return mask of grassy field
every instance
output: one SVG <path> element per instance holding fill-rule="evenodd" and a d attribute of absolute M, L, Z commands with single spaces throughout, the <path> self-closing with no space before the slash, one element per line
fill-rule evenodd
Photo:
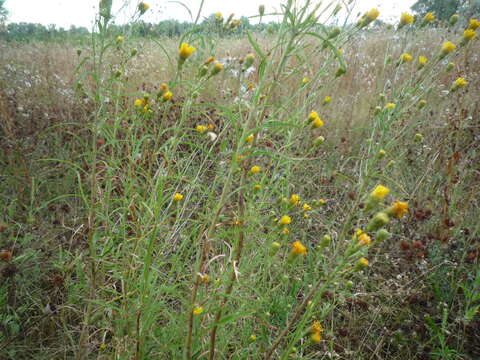
<path fill-rule="evenodd" d="M 96 34 L 82 45 L 49 42 L 0 43 L 0 310 L 0 359 L 480 359 L 480 211 L 480 103 L 480 47 L 476 38 L 469 40 L 476 23 L 460 18 L 455 26 L 439 26 L 435 21 L 391 27 L 372 25 L 376 12 L 366 13 L 357 25 L 334 28 L 319 24 L 313 6 L 299 7 L 287 2 L 279 32 L 218 37 L 204 32 L 187 33 L 180 39 L 141 39 L 109 32 L 107 12 L 98 18 Z"/>

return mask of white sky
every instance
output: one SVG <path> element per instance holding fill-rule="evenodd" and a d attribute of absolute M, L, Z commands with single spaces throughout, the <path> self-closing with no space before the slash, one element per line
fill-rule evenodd
<path fill-rule="evenodd" d="M 45 25 L 52 24 L 67 28 L 71 25 L 91 27 L 98 5 L 99 0 L 6 0 L 5 5 L 10 14 L 8 22 L 25 22 L 40 23 Z M 275 9 L 279 9 L 279 5 L 287 0 L 205 0 L 204 6 L 201 16 L 207 16 L 217 11 L 222 12 L 226 18 L 232 12 L 236 17 L 243 16 L 249 16 L 258 14 L 258 5 L 263 3 L 266 7 L 266 13 L 271 12 Z M 186 9 L 174 1 L 162 0 L 143 0 L 152 6 L 143 19 L 148 22 L 154 22 L 167 19 L 177 19 L 181 21 L 189 21 L 190 17 Z M 416 0 L 356 0 L 358 11 L 362 12 L 376 6 L 380 11 L 380 19 L 386 21 L 396 19 L 402 11 L 407 11 Z M 201 0 L 183 0 L 182 2 L 196 15 Z M 114 9 L 118 9 L 125 3 L 129 3 L 134 6 L 139 2 L 135 0 L 113 0 Z M 132 14 L 131 11 L 124 11 L 118 14 L 116 22 L 121 23 L 126 20 L 126 13 Z M 324 0 L 325 5 L 334 0 Z"/>

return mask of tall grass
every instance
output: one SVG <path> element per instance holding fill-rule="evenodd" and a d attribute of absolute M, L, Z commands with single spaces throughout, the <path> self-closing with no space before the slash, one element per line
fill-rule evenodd
<path fill-rule="evenodd" d="M 282 6 L 280 30 L 275 35 L 249 34 L 247 38 L 215 38 L 194 30 L 175 40 L 144 41 L 110 33 L 111 2 L 103 1 L 89 47 L 78 49 L 50 44 L 10 45 L 1 58 L 3 73 L 0 84 L 3 142 L 1 195 L 5 213 L 2 218 L 3 333 L 1 347 L 6 357 L 65 358 L 266 359 L 369 358 L 402 359 L 426 356 L 445 359 L 476 356 L 480 347 L 474 328 L 478 322 L 478 227 L 475 209 L 478 204 L 477 104 L 478 46 L 473 40 L 461 46 L 462 30 L 407 26 L 401 29 L 371 29 L 374 13 L 366 13 L 357 24 L 334 29 L 320 20 L 338 14 L 334 4 L 319 5 L 289 1 Z M 454 52 L 441 51 L 447 39 L 458 44 Z M 131 19 L 138 21 L 146 10 L 141 4 Z M 461 76 L 470 81 L 467 86 L 451 85 Z M 413 61 L 400 61 L 402 54 L 413 54 Z M 429 58 L 424 67 L 418 64 L 419 55 Z M 235 26 L 222 18 L 226 30 Z M 27 55 L 41 61 L 25 61 Z"/>

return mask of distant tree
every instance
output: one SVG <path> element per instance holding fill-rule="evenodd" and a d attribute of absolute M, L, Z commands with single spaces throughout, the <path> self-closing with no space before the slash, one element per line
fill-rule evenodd
<path fill-rule="evenodd" d="M 476 13 L 480 12 L 480 0 L 417 0 L 415 4 L 410 8 L 415 12 L 422 16 L 429 12 L 433 12 L 439 20 L 447 20 L 455 13 L 464 15 L 468 17 L 472 16 Z"/>
<path fill-rule="evenodd" d="M 0 23 L 6 20 L 6 18 L 8 14 L 8 12 L 4 6 L 4 4 L 5 0 L 0 0 Z"/>

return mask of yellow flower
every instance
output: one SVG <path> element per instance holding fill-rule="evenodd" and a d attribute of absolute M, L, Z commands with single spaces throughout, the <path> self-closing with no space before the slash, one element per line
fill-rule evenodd
<path fill-rule="evenodd" d="M 400 55 L 400 63 L 410 62 L 413 58 L 412 55 L 411 55 L 407 53 L 404 53 Z"/>
<path fill-rule="evenodd" d="M 162 97 L 163 101 L 166 101 L 164 102 L 171 100 L 172 96 L 173 98 L 173 93 L 170 91 L 168 91 L 164 93 Z"/>
<path fill-rule="evenodd" d="M 326 202 L 327 201 L 323 199 L 319 199 L 318 202 L 320 205 L 324 205 Z"/>
<path fill-rule="evenodd" d="M 304 77 L 302 80 L 302 82 L 304 85 L 308 83 L 310 80 L 308 77 Z"/>
<path fill-rule="evenodd" d="M 138 5 L 138 8 L 139 10 L 142 14 L 146 12 L 150 7 L 151 6 L 146 3 L 142 2 L 141 1 Z"/>
<path fill-rule="evenodd" d="M 290 202 L 294 205 L 298 205 L 300 202 L 300 196 L 297 194 L 292 194 L 290 198 Z"/>
<path fill-rule="evenodd" d="M 406 214 L 408 213 L 408 202 L 404 202 L 397 200 L 396 200 L 386 211 L 388 215 L 393 216 L 400 219 L 401 218 Z"/>
<path fill-rule="evenodd" d="M 319 116 L 317 112 L 315 111 L 311 111 L 308 117 L 308 119 L 310 122 L 315 120 L 315 119 L 319 118 Z"/>
<path fill-rule="evenodd" d="M 369 266 L 369 260 L 363 257 L 359 259 L 356 265 L 356 269 L 359 270 L 360 270 Z"/>
<path fill-rule="evenodd" d="M 386 155 L 386 151 L 382 149 L 380 149 L 378 154 L 380 158 L 382 158 Z"/>
<path fill-rule="evenodd" d="M 169 87 L 167 83 L 162 83 L 160 86 L 160 90 L 163 94 L 164 93 L 169 90 Z"/>
<path fill-rule="evenodd" d="M 427 13 L 424 17 L 424 21 L 427 22 L 431 22 L 435 20 L 435 15 L 432 13 L 431 12 Z"/>
<path fill-rule="evenodd" d="M 253 334 L 251 336 L 250 334 L 250 339 L 251 341 L 255 341 L 257 338 L 257 336 Z"/>
<path fill-rule="evenodd" d="M 311 341 L 314 343 L 319 343 L 321 340 L 321 333 L 319 332 L 313 332 L 311 335 Z"/>
<path fill-rule="evenodd" d="M 331 101 L 331 97 L 329 96 L 325 96 L 324 100 L 324 104 L 329 104 Z"/>
<path fill-rule="evenodd" d="M 450 53 L 456 49 L 456 45 L 452 42 L 451 41 L 447 41 L 443 43 L 442 48 L 441 50 L 443 55 Z"/>
<path fill-rule="evenodd" d="M 427 57 L 423 56 L 419 56 L 418 58 L 419 68 L 423 68 L 425 66 L 428 61 Z"/>
<path fill-rule="evenodd" d="M 391 110 L 395 109 L 396 105 L 395 103 L 387 103 L 385 106 L 386 109 Z"/>
<path fill-rule="evenodd" d="M 468 81 L 466 81 L 463 77 L 459 77 L 461 78 L 458 78 L 455 82 L 456 85 L 460 87 L 464 87 L 464 86 L 468 85 Z"/>
<path fill-rule="evenodd" d="M 120 35 L 118 37 L 117 35 L 116 41 L 119 42 L 123 42 L 124 41 L 124 37 Z"/>
<path fill-rule="evenodd" d="M 254 135 L 252 134 L 248 136 L 247 137 L 245 140 L 247 143 L 252 143 L 254 140 Z"/>
<path fill-rule="evenodd" d="M 305 211 L 311 211 L 312 209 L 312 207 L 306 203 L 303 205 L 304 212 Z"/>
<path fill-rule="evenodd" d="M 367 234 L 362 232 L 362 234 L 358 237 L 359 243 L 360 245 L 369 246 L 371 243 L 371 237 Z"/>
<path fill-rule="evenodd" d="M 196 131 L 201 134 L 205 132 L 206 130 L 207 132 L 207 127 L 203 125 L 197 125 L 196 127 Z"/>
<path fill-rule="evenodd" d="M 261 189 L 261 185 L 259 184 L 255 184 L 254 186 L 254 190 L 258 191 L 259 190 Z"/>
<path fill-rule="evenodd" d="M 224 65 L 223 64 L 219 62 L 215 62 L 212 70 L 212 76 L 217 74 L 224 69 Z"/>
<path fill-rule="evenodd" d="M 477 35 L 475 30 L 471 29 L 466 29 L 463 34 L 463 37 L 464 41 L 468 41 L 473 40 L 476 36 Z"/>
<path fill-rule="evenodd" d="M 252 166 L 250 170 L 252 174 L 256 174 L 261 171 L 261 168 L 258 166 Z"/>
<path fill-rule="evenodd" d="M 400 17 L 400 26 L 409 25 L 407 24 L 412 24 L 414 21 L 414 16 L 406 12 L 403 12 Z"/>
<path fill-rule="evenodd" d="M 184 61 L 193 54 L 193 53 L 196 49 L 196 48 L 186 43 L 182 43 L 179 50 L 179 55 L 181 60 Z"/>
<path fill-rule="evenodd" d="M 337 54 L 342 55 L 343 55 L 344 51 L 343 49 L 338 49 L 337 52 Z"/>
<path fill-rule="evenodd" d="M 480 27 L 480 21 L 477 19 L 473 18 L 469 20 L 469 24 L 468 28 L 474 30 L 475 30 Z"/>
<path fill-rule="evenodd" d="M 317 321 L 314 321 L 310 329 L 310 332 L 313 333 L 317 332 L 322 333 L 324 330 L 320 322 L 316 320 Z"/>
<path fill-rule="evenodd" d="M 204 310 L 202 306 L 198 306 L 193 309 L 193 314 L 196 315 L 201 315 L 199 314 L 203 313 Z"/>
<path fill-rule="evenodd" d="M 292 222 L 291 218 L 287 215 L 283 215 L 279 221 L 279 224 L 284 225 L 288 225 Z"/>
<path fill-rule="evenodd" d="M 306 255 L 308 250 L 307 249 L 300 241 L 295 241 L 292 245 L 292 254 L 297 255 Z"/>
<path fill-rule="evenodd" d="M 467 86 L 468 85 L 468 81 L 464 78 L 462 77 L 458 77 L 454 82 L 451 88 L 451 91 L 456 91 L 458 88 Z"/>
<path fill-rule="evenodd" d="M 134 101 L 134 105 L 137 107 L 141 107 L 145 106 L 145 100 L 143 99 L 137 99 Z"/>
<path fill-rule="evenodd" d="M 383 185 L 377 185 L 371 193 L 370 196 L 376 199 L 381 200 L 383 200 L 389 193 L 390 191 L 391 190 Z"/>
<path fill-rule="evenodd" d="M 376 8 L 374 8 L 370 10 L 365 14 L 365 16 L 370 22 L 373 21 L 378 18 L 378 17 L 380 13 L 378 9 Z"/>
<path fill-rule="evenodd" d="M 216 20 L 222 20 L 223 18 L 223 16 L 221 12 L 215 12 L 215 13 L 214 15 Z"/>
<path fill-rule="evenodd" d="M 173 200 L 176 201 L 180 201 L 182 200 L 184 196 L 180 193 L 175 193 L 173 196 Z"/>
<path fill-rule="evenodd" d="M 215 61 L 215 57 L 211 56 L 208 58 L 207 59 L 204 64 L 207 65 L 208 65 L 214 61 Z"/>
<path fill-rule="evenodd" d="M 282 229 L 282 233 L 286 235 L 288 235 L 290 232 L 288 228 L 289 227 L 285 227 Z"/>
<path fill-rule="evenodd" d="M 323 126 L 324 126 L 324 122 L 322 121 L 320 117 L 319 117 L 315 119 L 314 119 L 312 123 L 312 126 L 315 128 L 319 128 Z"/>

